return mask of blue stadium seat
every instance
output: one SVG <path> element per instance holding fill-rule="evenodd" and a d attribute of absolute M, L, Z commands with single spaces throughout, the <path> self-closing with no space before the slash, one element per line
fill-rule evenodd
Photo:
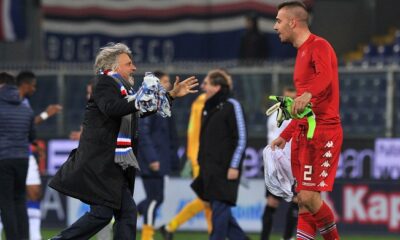
<path fill-rule="evenodd" d="M 367 58 L 373 58 L 378 56 L 378 47 L 372 44 L 369 44 L 363 48 L 364 57 Z"/>

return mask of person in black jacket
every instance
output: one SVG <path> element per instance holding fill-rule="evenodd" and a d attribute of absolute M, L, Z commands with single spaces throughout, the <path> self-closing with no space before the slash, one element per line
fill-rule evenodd
<path fill-rule="evenodd" d="M 243 111 L 240 103 L 236 100 L 230 97 L 230 89 L 226 75 L 216 71 L 208 74 L 202 84 L 202 89 L 206 94 L 206 101 L 203 112 L 200 136 L 200 144 L 198 156 L 198 160 L 200 167 L 199 176 L 192 182 L 192 188 L 201 199 L 210 203 L 212 210 L 212 231 L 210 236 L 210 240 L 219 240 L 227 238 L 233 240 L 242 240 L 247 239 L 243 231 L 236 221 L 231 212 L 231 206 L 236 205 L 242 162 L 247 140 L 247 135 Z"/>
<path fill-rule="evenodd" d="M 0 207 L 1 217 L 4 227 L 6 238 L 12 240 L 29 239 L 29 229 L 26 205 L 26 193 L 25 182 L 28 168 L 29 148 L 29 143 L 33 141 L 34 137 L 34 118 L 33 111 L 23 103 L 18 91 L 14 77 L 4 72 L 0 74 Z"/>
<path fill-rule="evenodd" d="M 95 70 L 97 74 L 97 83 L 86 107 L 83 124 L 83 130 L 79 142 L 78 148 L 72 151 L 68 159 L 62 166 L 48 185 L 66 195 L 77 198 L 86 203 L 90 204 L 90 211 L 83 216 L 53 239 L 88 239 L 108 224 L 114 215 L 115 220 L 114 227 L 114 239 L 136 239 L 136 221 L 137 215 L 136 206 L 132 197 L 134 188 L 135 173 L 138 165 L 135 155 L 137 144 L 137 120 L 140 115 L 145 116 L 135 107 L 136 103 L 132 98 L 133 91 L 133 80 L 132 75 L 136 70 L 130 50 L 124 43 L 111 43 L 100 49 L 95 62 Z M 170 100 L 177 97 L 181 97 L 194 92 L 193 88 L 198 85 L 196 77 L 191 77 L 181 82 L 175 81 L 173 89 L 166 94 Z"/>
<path fill-rule="evenodd" d="M 179 159 L 177 153 L 177 135 L 175 123 L 173 117 L 169 118 L 164 118 L 158 115 L 153 115 L 139 120 L 139 132 L 140 140 L 138 146 L 138 157 L 139 165 L 141 169 L 140 174 L 142 178 L 143 184 L 147 197 L 138 204 L 138 210 L 144 219 L 141 238 L 143 240 L 153 240 L 156 211 L 163 201 L 164 197 L 164 176 L 170 174 L 171 170 L 178 169 L 179 165 Z M 159 71 L 155 71 L 153 75 L 160 79 L 161 85 L 167 90 L 171 89 L 170 77 L 166 73 Z"/>

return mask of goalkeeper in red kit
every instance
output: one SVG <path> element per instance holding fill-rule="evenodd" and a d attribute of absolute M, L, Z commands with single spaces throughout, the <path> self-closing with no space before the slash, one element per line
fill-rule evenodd
<path fill-rule="evenodd" d="M 306 240 L 315 239 L 317 229 L 325 240 L 336 240 L 340 239 L 332 211 L 321 197 L 321 192 L 332 191 L 336 173 L 343 136 L 339 113 L 339 87 L 337 58 L 331 45 L 324 39 L 311 33 L 308 26 L 309 15 L 305 5 L 301 1 L 283 2 L 278 7 L 278 11 L 274 28 L 278 34 L 281 42 L 292 44 L 297 50 L 297 54 L 294 72 L 294 83 L 297 93 L 291 110 L 294 115 L 301 113 L 310 102 L 315 116 L 316 126 L 313 138 L 307 139 L 308 122 L 304 119 L 294 119 L 285 129 L 271 144 L 272 148 L 278 147 L 283 148 L 288 141 L 292 140 L 291 153 L 291 162 L 293 174 L 296 180 L 296 188 L 299 207 L 299 212 L 297 230 L 297 239 Z"/>

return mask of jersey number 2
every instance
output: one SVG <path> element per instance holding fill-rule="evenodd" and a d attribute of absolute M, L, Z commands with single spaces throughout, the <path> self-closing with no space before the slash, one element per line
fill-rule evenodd
<path fill-rule="evenodd" d="M 304 174 L 304 180 L 309 181 L 311 181 L 312 167 L 312 165 L 305 165 L 304 168 L 305 169 Z"/>

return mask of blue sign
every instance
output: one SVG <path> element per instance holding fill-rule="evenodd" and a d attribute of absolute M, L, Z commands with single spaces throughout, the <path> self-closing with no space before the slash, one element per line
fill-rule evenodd
<path fill-rule="evenodd" d="M 109 42 L 124 42 L 131 48 L 136 62 L 157 63 L 164 63 L 180 61 L 209 61 L 234 60 L 238 58 L 240 43 L 246 24 L 245 16 L 250 12 L 257 15 L 259 29 L 265 36 L 265 55 L 269 58 L 293 57 L 295 53 L 295 48 L 281 44 L 273 28 L 276 14 L 276 7 L 277 1 L 271 0 L 261 1 L 232 1 L 218 0 L 212 1 L 200 0 L 192 3 L 172 0 L 168 1 L 117 1 L 106 0 L 98 1 L 86 0 L 72 1 L 43 0 L 45 48 L 47 60 L 62 62 L 92 62 L 99 48 Z"/>

